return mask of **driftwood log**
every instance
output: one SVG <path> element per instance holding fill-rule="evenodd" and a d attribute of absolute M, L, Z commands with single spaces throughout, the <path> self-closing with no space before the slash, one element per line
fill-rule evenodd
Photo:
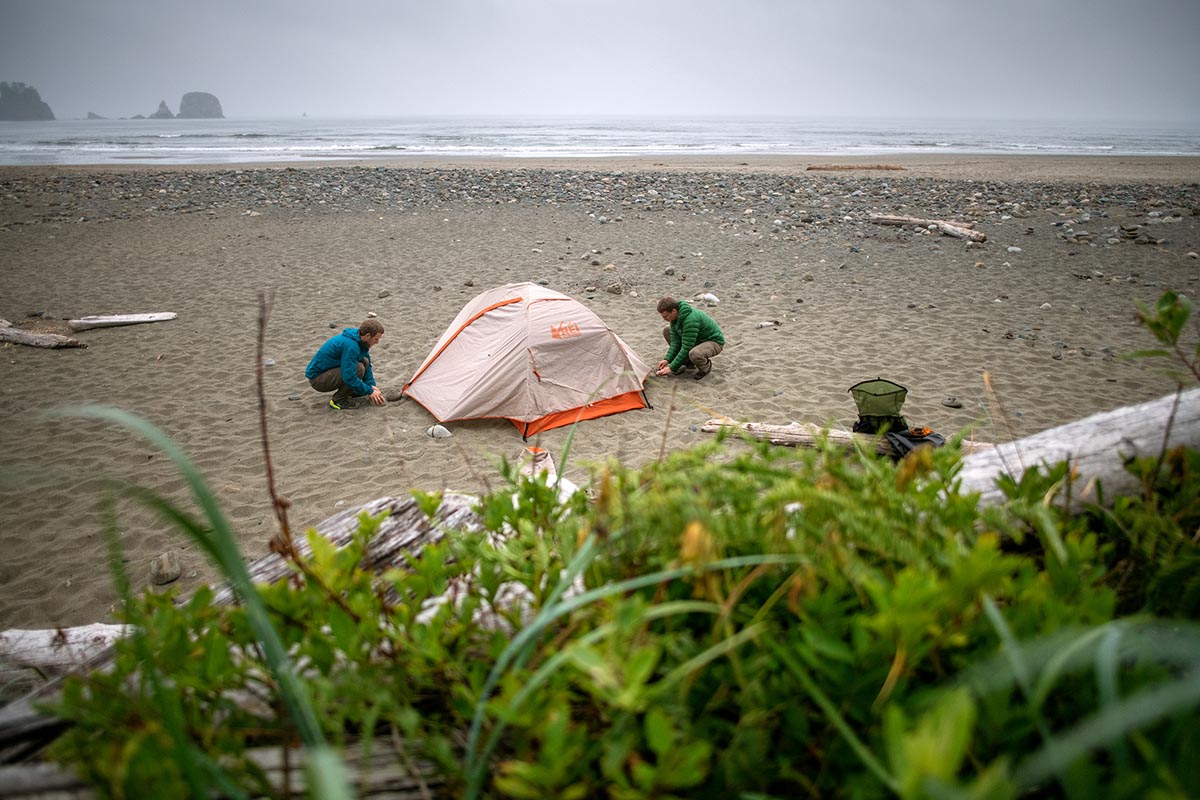
<path fill-rule="evenodd" d="M 954 221 L 939 220 L 893 215 L 871 215 L 870 221 L 875 224 L 900 226 L 915 225 L 926 228 L 933 227 L 945 234 L 956 238 L 965 239 L 974 242 L 983 242 L 987 239 L 986 234 L 973 230 L 974 223 Z"/>
<path fill-rule="evenodd" d="M 879 455 L 895 455 L 894 449 L 885 437 L 862 434 L 833 429 L 824 429 L 815 425 L 795 422 L 785 425 L 752 422 L 738 423 L 726 418 L 712 418 L 701 426 L 701 432 L 715 433 L 724 430 L 736 431 L 757 439 L 785 446 L 815 447 L 826 438 L 831 444 L 848 449 L 858 446 L 873 448 Z M 994 448 L 993 444 L 968 441 L 962 441 L 960 448 L 965 453 Z"/>
<path fill-rule="evenodd" d="M 9 324 L 0 326 L 0 342 L 7 342 L 34 347 L 57 349 L 64 348 L 86 348 L 87 344 L 71 337 L 52 333 L 41 333 L 14 327 Z"/>
<path fill-rule="evenodd" d="M 96 623 L 77 627 L 46 630 L 11 630 L 0 632 L 0 680 L 8 672 L 15 669 L 32 669 L 52 676 L 79 668 L 128 633 L 128 626 L 112 624 Z"/>
<path fill-rule="evenodd" d="M 83 331 L 97 328 L 112 327 L 149 323 L 176 319 L 178 315 L 174 312 L 153 312 L 149 313 L 141 313 L 110 315 L 92 315 L 68 320 L 68 326 L 74 331 Z"/>
<path fill-rule="evenodd" d="M 1085 493 L 1079 500 L 1095 500 L 1087 495 L 1094 481 L 1101 481 L 1108 497 L 1139 491 L 1137 482 L 1124 468 L 1126 460 L 1137 457 L 1153 457 L 1172 447 L 1200 448 L 1200 387 L 1137 405 L 1101 413 L 1012 442 L 964 457 L 960 477 L 962 490 L 980 492 L 982 504 L 995 504 L 1003 499 L 995 481 L 1002 473 L 1018 477 L 1029 469 L 1066 461 L 1070 463 Z"/>

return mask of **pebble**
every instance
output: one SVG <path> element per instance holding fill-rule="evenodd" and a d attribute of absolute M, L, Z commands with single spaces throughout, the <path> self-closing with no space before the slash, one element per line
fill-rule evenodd
<path fill-rule="evenodd" d="M 390 296 L 391 292 L 385 289 L 378 292 L 377 297 L 378 299 L 382 299 Z"/>
<path fill-rule="evenodd" d="M 1194 251 L 1186 253 L 1186 257 L 1190 259 L 1200 259 L 1200 254 Z"/>
<path fill-rule="evenodd" d="M 1022 248 L 1015 246 L 1010 246 L 1006 248 L 1007 252 L 1012 253 L 1018 253 L 1022 252 Z"/>
<path fill-rule="evenodd" d="M 755 327 L 759 329 L 769 328 L 778 326 L 781 324 L 779 320 L 769 320 L 757 323 Z"/>
<path fill-rule="evenodd" d="M 289 394 L 287 399 L 290 401 L 297 401 L 301 399 L 301 396 L 299 392 L 293 392 Z"/>
<path fill-rule="evenodd" d="M 263 362 L 263 367 L 269 367 L 274 366 L 276 362 L 273 358 L 264 357 Z"/>
<path fill-rule="evenodd" d="M 428 437 L 437 439 L 446 438 L 450 438 L 453 434 L 445 427 L 439 424 L 436 424 L 426 429 L 425 433 Z"/>

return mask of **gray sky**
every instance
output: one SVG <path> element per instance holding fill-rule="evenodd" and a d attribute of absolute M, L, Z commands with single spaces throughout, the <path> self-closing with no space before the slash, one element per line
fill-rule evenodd
<path fill-rule="evenodd" d="M 220 98 L 226 117 L 379 116 L 440 114 L 584 114 L 937 116 L 1200 121 L 1200 0 L 341 0 L 0 0 L 0 79 L 33 85 L 60 119 L 82 117 L 90 110 L 110 118 L 152 113 L 163 99 L 174 113 L 186 91 L 208 91 Z"/>

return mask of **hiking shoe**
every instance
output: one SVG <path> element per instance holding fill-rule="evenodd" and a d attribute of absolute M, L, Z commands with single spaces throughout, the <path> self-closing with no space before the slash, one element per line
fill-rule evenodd
<path fill-rule="evenodd" d="M 336 399 L 331 398 L 328 404 L 330 408 L 337 410 L 343 410 L 343 405 Z"/>
<path fill-rule="evenodd" d="M 697 373 L 693 378 L 698 381 L 706 377 L 711 371 L 711 365 L 706 369 L 698 369 Z"/>

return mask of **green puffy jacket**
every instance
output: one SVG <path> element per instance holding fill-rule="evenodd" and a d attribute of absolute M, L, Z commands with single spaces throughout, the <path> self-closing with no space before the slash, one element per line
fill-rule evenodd
<path fill-rule="evenodd" d="M 725 342 L 723 334 L 716 322 L 707 314 L 683 301 L 679 301 L 678 317 L 669 326 L 670 345 L 665 358 L 673 373 L 678 373 L 682 367 L 688 363 L 688 355 L 691 349 L 701 342 L 713 341 L 723 346 Z"/>

